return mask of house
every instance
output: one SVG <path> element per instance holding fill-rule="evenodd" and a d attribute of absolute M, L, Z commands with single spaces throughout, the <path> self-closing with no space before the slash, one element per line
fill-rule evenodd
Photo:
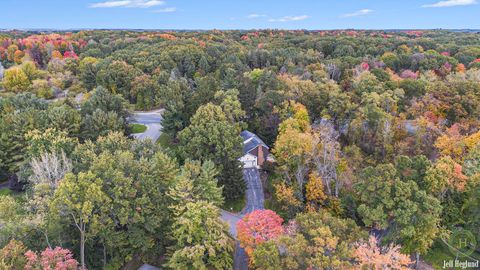
<path fill-rule="evenodd" d="M 269 148 L 258 136 L 251 132 L 247 131 L 242 131 L 240 135 L 243 139 L 243 156 L 239 160 L 244 164 L 244 168 L 259 168 L 264 165 L 269 155 Z"/>

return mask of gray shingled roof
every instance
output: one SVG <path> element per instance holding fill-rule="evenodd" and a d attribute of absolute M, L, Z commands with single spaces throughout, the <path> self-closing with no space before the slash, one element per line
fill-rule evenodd
<path fill-rule="evenodd" d="M 255 134 L 251 132 L 247 131 L 242 131 L 240 135 L 243 138 L 244 142 L 243 153 L 245 154 L 249 152 L 259 146 L 262 145 L 268 149 L 269 147 Z"/>
<path fill-rule="evenodd" d="M 148 264 L 145 264 L 141 266 L 138 270 L 161 270 L 161 268 L 155 267 Z"/>

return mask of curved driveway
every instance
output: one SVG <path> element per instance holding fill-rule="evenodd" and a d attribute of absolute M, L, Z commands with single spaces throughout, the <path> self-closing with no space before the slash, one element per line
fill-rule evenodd
<path fill-rule="evenodd" d="M 162 125 L 161 125 L 163 109 L 159 110 L 146 112 L 134 112 L 132 116 L 127 120 L 131 123 L 135 123 L 144 125 L 148 128 L 145 132 L 131 135 L 138 139 L 142 140 L 146 139 L 150 139 L 155 143 L 157 141 L 161 134 Z"/>
<path fill-rule="evenodd" d="M 241 213 L 241 217 L 256 210 L 260 210 L 264 209 L 264 194 L 259 172 L 257 168 L 250 168 L 246 169 L 243 169 L 243 176 L 247 186 L 246 197 L 246 206 Z M 243 248 L 240 247 L 238 241 L 237 242 L 234 257 L 234 270 L 248 270 L 248 258 Z M 236 233 L 236 227 L 234 232 Z"/>

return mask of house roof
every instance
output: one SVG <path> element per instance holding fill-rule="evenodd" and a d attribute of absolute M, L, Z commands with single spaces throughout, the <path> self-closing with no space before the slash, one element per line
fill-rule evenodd
<path fill-rule="evenodd" d="M 155 267 L 148 264 L 146 264 L 142 265 L 139 269 L 138 267 L 138 270 L 161 270 L 161 268 Z"/>
<path fill-rule="evenodd" d="M 269 147 L 255 134 L 251 132 L 245 130 L 240 133 L 240 135 L 243 139 L 244 140 L 243 153 L 245 154 L 249 152 L 257 147 L 261 145 L 269 149 Z"/>

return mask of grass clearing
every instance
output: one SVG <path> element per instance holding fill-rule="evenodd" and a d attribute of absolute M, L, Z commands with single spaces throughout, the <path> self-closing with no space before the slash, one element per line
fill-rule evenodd
<path fill-rule="evenodd" d="M 129 125 L 131 129 L 133 134 L 136 134 L 145 132 L 147 129 L 147 127 L 145 125 L 139 124 L 134 123 Z"/>
<path fill-rule="evenodd" d="M 170 135 L 166 133 L 162 133 L 158 139 L 156 143 L 161 145 L 163 149 L 164 148 L 167 148 L 173 151 L 176 151 L 178 147 L 178 144 L 174 144 L 173 140 Z"/>
<path fill-rule="evenodd" d="M 223 210 L 224 208 L 225 210 L 233 213 L 237 213 L 241 211 L 245 206 L 246 199 L 244 198 L 246 197 L 243 197 L 239 199 L 231 202 L 225 202 L 223 206 Z"/>
<path fill-rule="evenodd" d="M 12 194 L 12 191 L 9 189 L 0 189 L 0 197 L 3 196 L 7 196 Z"/>
<path fill-rule="evenodd" d="M 171 144 L 171 139 L 169 135 L 165 133 L 162 133 L 159 137 L 156 143 L 159 144 L 163 147 L 171 147 L 172 143 Z"/>

